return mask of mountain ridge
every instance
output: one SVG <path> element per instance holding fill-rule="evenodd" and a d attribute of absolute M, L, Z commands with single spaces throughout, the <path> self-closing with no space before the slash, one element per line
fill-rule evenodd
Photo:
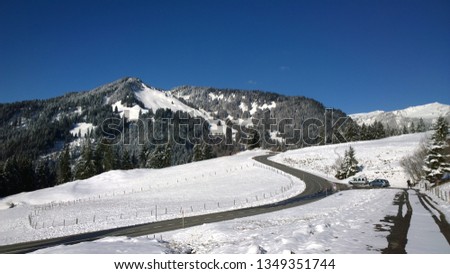
<path fill-rule="evenodd" d="M 404 109 L 389 111 L 384 111 L 380 110 L 364 113 L 358 113 L 348 115 L 359 125 L 365 124 L 368 125 L 373 124 L 376 122 L 380 122 L 387 126 L 394 128 L 405 127 L 409 128 L 412 126 L 423 122 L 429 128 L 436 120 L 440 116 L 450 119 L 450 105 L 447 105 L 437 102 L 436 102 L 415 106 L 411 106 Z"/>

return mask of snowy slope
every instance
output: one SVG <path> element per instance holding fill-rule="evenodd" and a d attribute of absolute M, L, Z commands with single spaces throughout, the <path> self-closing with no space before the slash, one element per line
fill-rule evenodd
<path fill-rule="evenodd" d="M 176 98 L 169 92 L 162 91 L 148 87 L 144 84 L 142 84 L 143 89 L 135 93 L 137 99 L 141 101 L 145 105 L 146 109 L 151 109 L 155 111 L 160 108 L 164 108 L 171 109 L 173 112 L 180 111 L 186 112 L 193 116 L 197 116 L 209 119 L 205 113 L 190 107 L 181 102 Z"/>
<path fill-rule="evenodd" d="M 122 101 L 114 102 L 110 102 L 110 99 L 107 99 L 107 103 L 111 104 L 113 110 L 117 109 L 121 117 L 123 117 L 123 115 L 130 120 L 137 120 L 139 117 L 139 111 L 143 114 L 148 112 L 151 108 L 155 113 L 157 109 L 171 109 L 173 112 L 180 111 L 188 113 L 194 117 L 202 117 L 207 120 L 211 118 L 207 112 L 198 110 L 193 108 L 186 105 L 180 101 L 169 92 L 160 90 L 146 86 L 145 84 L 141 84 L 141 88 L 137 91 L 134 92 L 135 98 L 144 104 L 144 108 L 138 105 L 134 105 L 133 107 L 128 107 L 123 105 Z"/>
<path fill-rule="evenodd" d="M 339 156 L 344 157 L 344 153 L 351 145 L 355 150 L 356 158 L 363 169 L 358 175 L 365 175 L 370 180 L 381 178 L 388 179 L 393 187 L 406 187 L 407 176 L 404 172 L 400 165 L 400 160 L 413 152 L 422 140 L 425 140 L 430 133 L 418 133 L 416 134 L 403 135 L 372 141 L 363 141 L 323 146 L 310 147 L 302 149 L 288 151 L 277 155 L 271 158 L 272 160 L 300 169 L 316 173 L 334 180 L 334 172 L 331 167 Z M 340 181 L 343 183 L 347 183 L 349 179 Z"/>
<path fill-rule="evenodd" d="M 404 190 L 392 189 L 367 189 L 344 191 L 307 205 L 266 214 L 194 227 L 155 235 L 160 241 L 155 240 L 153 235 L 137 238 L 113 237 L 89 243 L 83 243 L 70 246 L 62 246 L 36 251 L 40 253 L 168 253 L 191 251 L 197 253 L 279 253 L 288 254 L 292 252 L 299 254 L 336 253 L 379 253 L 388 246 L 387 237 L 392 224 L 384 221 L 386 216 L 397 216 L 399 207 L 393 203 L 395 196 Z M 406 135 L 373 141 L 350 143 L 355 149 L 360 163 L 364 163 L 368 176 L 391 176 L 391 183 L 399 181 L 400 186 L 404 181 L 404 174 L 398 166 L 398 160 L 413 151 L 422 138 L 426 138 L 427 133 Z M 430 215 L 425 212 L 413 190 L 408 190 L 413 214 L 408 234 L 408 242 L 406 249 L 408 253 L 450 253 L 450 247 L 442 237 Z M 326 176 L 328 165 L 334 161 L 336 154 L 342 153 L 350 144 L 315 147 L 286 152 L 271 158 L 296 167 L 308 170 Z M 446 215 L 448 220 L 450 216 L 450 206 L 441 201 L 436 201 L 437 205 Z"/>
<path fill-rule="evenodd" d="M 348 115 L 360 125 L 364 123 L 368 125 L 372 124 L 377 121 L 381 122 L 385 124 L 393 125 L 408 126 L 412 122 L 417 122 L 421 117 L 426 124 L 431 124 L 440 116 L 446 117 L 450 118 L 450 106 L 438 103 L 432 103 L 424 105 L 411 107 L 402 110 L 398 110 L 389 112 L 381 111 L 377 111 L 366 113 L 361 113 Z"/>
<path fill-rule="evenodd" d="M 248 207 L 278 201 L 297 194 L 303 190 L 304 184 L 296 178 L 280 173 L 256 162 L 250 158 L 266 153 L 263 151 L 250 151 L 236 155 L 157 170 L 143 169 L 124 171 L 111 171 L 88 179 L 71 182 L 51 188 L 10 196 L 0 200 L 0 245 L 17 242 L 40 239 L 148 222 L 156 222 L 156 208 L 158 208 L 158 221 L 161 220 L 228 210 L 235 208 Z"/>

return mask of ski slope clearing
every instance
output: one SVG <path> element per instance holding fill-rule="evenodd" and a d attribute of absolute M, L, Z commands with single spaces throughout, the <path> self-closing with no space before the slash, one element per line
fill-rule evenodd
<path fill-rule="evenodd" d="M 305 184 L 298 179 L 252 160 L 253 156 L 262 155 L 265 151 L 258 150 L 241 153 L 237 155 L 157 170 L 141 169 L 126 171 L 112 171 L 84 180 L 76 181 L 55 187 L 6 197 L 0 200 L 0 245 L 56 237 L 130 225 L 223 211 L 239 208 L 271 203 L 297 195 L 303 191 Z"/>
<path fill-rule="evenodd" d="M 411 155 L 418 146 L 421 141 L 426 139 L 429 133 L 419 133 L 415 134 L 403 135 L 372 141 L 364 141 L 323 146 L 311 147 L 289 151 L 282 153 L 270 158 L 272 160 L 292 167 L 311 172 L 338 182 L 334 177 L 335 171 L 331 169 L 333 165 L 339 157 L 344 157 L 345 150 L 351 146 L 355 149 L 356 157 L 363 170 L 355 176 L 363 175 L 367 176 L 368 180 L 373 180 L 378 178 L 389 180 L 392 187 L 407 187 L 406 181 L 409 179 L 400 166 L 400 162 L 402 158 Z M 339 182 L 344 183 L 348 183 L 348 178 Z"/>
<path fill-rule="evenodd" d="M 151 109 L 154 111 L 161 108 L 164 109 L 170 109 L 174 112 L 179 111 L 186 112 L 193 116 L 198 116 L 202 117 L 208 121 L 209 116 L 207 114 L 186 105 L 173 96 L 170 92 L 166 92 L 154 89 L 142 84 L 143 89 L 135 93 L 137 98 L 143 103 L 146 109 Z"/>
<path fill-rule="evenodd" d="M 128 107 L 123 105 L 122 101 L 115 102 L 111 105 L 113 110 L 117 109 L 117 110 L 122 118 L 124 116 L 130 120 L 138 120 L 140 114 L 147 113 L 150 109 L 154 112 L 159 109 L 169 109 L 175 112 L 180 111 L 185 112 L 194 117 L 201 117 L 207 120 L 211 119 L 210 115 L 205 111 L 201 111 L 188 106 L 180 101 L 169 92 L 155 89 L 142 84 L 142 89 L 135 92 L 136 98 L 144 104 L 144 109 L 138 105 L 134 105 L 133 107 Z"/>

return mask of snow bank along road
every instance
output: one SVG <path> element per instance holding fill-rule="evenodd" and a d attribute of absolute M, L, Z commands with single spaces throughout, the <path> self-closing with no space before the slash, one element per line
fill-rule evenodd
<path fill-rule="evenodd" d="M 387 236 L 388 243 L 388 247 L 382 250 L 382 253 L 394 254 L 409 253 L 446 253 L 450 252 L 450 226 L 445 215 L 430 197 L 416 190 L 404 190 L 396 194 L 393 204 L 398 205 L 398 211 L 396 216 L 386 216 L 383 222 L 393 224 L 390 230 L 390 235 Z"/>
<path fill-rule="evenodd" d="M 152 234 L 194 226 L 203 224 L 228 220 L 245 217 L 276 211 L 305 204 L 322 198 L 332 194 L 333 184 L 321 177 L 268 160 L 267 158 L 274 155 L 266 155 L 253 158 L 257 161 L 281 170 L 303 180 L 306 186 L 304 191 L 300 194 L 286 200 L 270 204 L 254 207 L 190 217 L 173 219 L 164 221 L 111 229 L 56 238 L 29 242 L 10 245 L 0 246 L 0 253 L 25 253 L 48 247 L 65 244 L 73 244 L 85 241 L 90 241 L 109 236 L 129 236 L 133 237 Z M 340 191 L 348 188 L 344 185 L 334 184 L 335 188 Z"/>

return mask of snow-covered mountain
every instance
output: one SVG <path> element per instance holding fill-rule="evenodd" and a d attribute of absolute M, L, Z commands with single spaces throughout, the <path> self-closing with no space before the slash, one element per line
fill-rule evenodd
<path fill-rule="evenodd" d="M 432 103 L 423 105 L 410 107 L 405 109 L 387 112 L 383 111 L 377 111 L 366 113 L 361 113 L 349 115 L 352 119 L 360 125 L 365 124 L 370 125 L 378 121 L 393 128 L 401 128 L 404 126 L 409 127 L 413 124 L 417 125 L 422 118 L 426 126 L 432 125 L 440 115 L 450 120 L 450 105 L 441 104 L 436 102 L 437 103 Z"/>
<path fill-rule="evenodd" d="M 208 120 L 208 117 L 205 112 L 202 112 L 185 104 L 179 100 L 168 91 L 165 91 L 150 87 L 143 83 L 138 78 L 128 78 L 121 81 L 134 86 L 133 92 L 131 94 L 127 94 L 127 99 L 133 98 L 137 101 L 133 102 L 128 102 L 128 104 L 123 103 L 123 100 L 118 100 L 114 103 L 109 97 L 107 101 L 115 110 L 116 106 L 121 116 L 124 114 L 130 120 L 137 120 L 139 117 L 139 113 L 143 114 L 151 110 L 154 112 L 159 109 L 169 109 L 173 112 L 181 111 L 196 117 L 202 117 Z"/>
<path fill-rule="evenodd" d="M 0 197 L 46 187 L 76 179 L 86 178 L 113 169 L 128 169 L 138 167 L 160 168 L 188 163 L 218 156 L 229 155 L 250 147 L 257 147 L 283 149 L 283 146 L 301 147 L 304 143 L 298 134 L 307 120 L 312 119 L 333 123 L 329 119 L 325 120 L 326 107 L 316 100 L 300 96 L 286 96 L 269 92 L 184 86 L 168 90 L 157 89 L 133 77 L 127 77 L 88 91 L 69 93 L 56 98 L 0 104 L 0 190 Z M 263 128 L 264 119 L 272 119 L 269 124 L 289 117 L 293 122 L 282 127 Z M 336 109 L 332 119 L 338 119 L 346 114 Z M 204 140 L 210 140 L 214 136 L 216 146 L 212 146 Z M 115 145 L 106 150 L 102 145 L 106 143 Z M 60 170 L 64 155 L 65 171 Z M 200 128 L 198 118 L 203 121 Z M 25 170 L 17 170 L 18 165 Z M 24 174 L 19 177 L 14 174 Z"/>

